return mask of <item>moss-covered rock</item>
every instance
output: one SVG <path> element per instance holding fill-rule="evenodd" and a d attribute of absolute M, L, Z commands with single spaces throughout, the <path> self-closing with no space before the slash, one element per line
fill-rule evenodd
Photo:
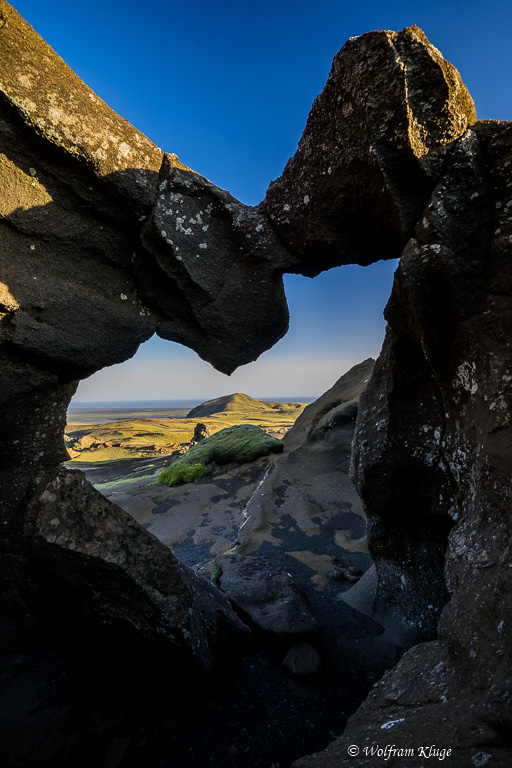
<path fill-rule="evenodd" d="M 208 471 L 204 465 L 200 463 L 191 464 L 180 460 L 164 470 L 159 477 L 158 482 L 167 484 L 171 487 L 183 483 L 190 483 L 204 476 Z"/>
<path fill-rule="evenodd" d="M 158 482 L 170 485 L 175 485 L 179 482 L 190 482 L 203 475 L 192 476 L 194 467 L 200 467 L 204 470 L 207 465 L 216 464 L 225 464 L 231 462 L 245 463 L 271 453 L 280 453 L 283 449 L 283 444 L 280 440 L 270 436 L 262 429 L 254 425 L 238 425 L 221 430 L 191 448 L 187 453 L 170 467 L 164 470 L 159 477 Z M 191 479 L 186 479 L 189 474 Z"/>

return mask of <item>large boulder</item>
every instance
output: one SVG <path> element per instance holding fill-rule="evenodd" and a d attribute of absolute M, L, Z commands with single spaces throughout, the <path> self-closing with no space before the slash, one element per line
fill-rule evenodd
<path fill-rule="evenodd" d="M 228 553 L 215 559 L 220 569 L 219 587 L 229 598 L 232 603 L 252 620 L 255 625 L 267 632 L 283 637 L 307 634 L 318 630 L 319 626 L 308 603 L 306 596 L 294 581 L 290 574 L 277 568 L 266 558 L 254 556 L 243 556 Z"/>
<path fill-rule="evenodd" d="M 401 260 L 386 313 L 388 329 L 384 346 L 361 402 L 354 445 L 353 470 L 369 518 L 368 541 L 379 573 L 374 615 L 391 617 L 396 631 L 410 640 L 433 639 L 408 650 L 396 668 L 387 673 L 349 723 L 343 735 L 324 752 L 295 762 L 296 767 L 373 766 L 379 750 L 391 743 L 412 766 L 424 766 L 432 744 L 453 766 L 508 766 L 511 760 L 512 696 L 510 601 L 512 582 L 508 553 L 512 532 L 509 511 L 511 502 L 510 477 L 512 437 L 512 357 L 510 349 L 512 305 L 509 257 L 512 228 L 510 213 L 510 175 L 512 132 L 510 124 L 478 123 L 456 145 Z M 352 745 L 360 749 L 357 757 L 347 749 Z"/>
<path fill-rule="evenodd" d="M 177 561 L 168 548 L 92 487 L 79 471 L 60 469 L 44 478 L 29 504 L 25 526 L 28 554 L 20 590 L 28 607 L 62 649 L 71 675 L 98 694 L 103 690 L 113 698 L 146 696 L 157 697 L 165 686 L 185 689 L 198 674 L 212 671 L 222 658 L 231 660 L 244 646 L 243 638 L 249 634 L 246 626 L 236 617 L 222 593 Z"/>
<path fill-rule="evenodd" d="M 281 238 L 300 260 L 299 271 L 312 276 L 329 267 L 356 263 L 367 265 L 379 259 L 399 257 L 435 185 L 450 147 L 476 119 L 474 104 L 457 71 L 429 42 L 421 30 L 414 26 L 398 32 L 382 31 L 368 33 L 349 40 L 335 57 L 327 83 L 313 105 L 296 153 L 289 161 L 281 176 L 270 184 L 263 206 L 269 215 Z"/>

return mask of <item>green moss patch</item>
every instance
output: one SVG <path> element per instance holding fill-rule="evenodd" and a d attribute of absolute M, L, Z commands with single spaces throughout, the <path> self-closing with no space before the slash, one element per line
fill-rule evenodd
<path fill-rule="evenodd" d="M 283 449 L 283 443 L 279 440 L 270 436 L 262 429 L 256 426 L 244 424 L 230 427 L 219 431 L 194 446 L 181 458 L 161 473 L 158 482 L 176 486 L 177 482 L 191 482 L 195 477 L 190 480 L 181 480 L 170 483 L 172 472 L 181 472 L 180 467 L 187 467 L 202 466 L 203 469 L 211 464 L 242 463 L 249 462 L 270 453 L 280 453 Z"/>
<path fill-rule="evenodd" d="M 179 484 L 189 483 L 193 482 L 197 479 L 202 478 L 208 471 L 206 467 L 200 463 L 191 464 L 183 461 L 179 461 L 162 471 L 158 479 L 158 483 L 164 483 L 172 487 Z"/>

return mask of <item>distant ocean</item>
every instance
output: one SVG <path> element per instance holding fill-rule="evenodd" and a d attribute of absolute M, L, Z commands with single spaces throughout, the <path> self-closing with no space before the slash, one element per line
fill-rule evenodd
<path fill-rule="evenodd" d="M 68 411 L 74 411 L 93 410 L 97 412 L 103 410 L 133 410 L 142 411 L 144 410 L 183 409 L 189 410 L 206 401 L 202 399 L 149 400 L 104 401 L 86 401 L 74 402 L 69 406 Z M 291 396 L 287 397 L 279 396 L 274 397 L 269 397 L 255 398 L 267 402 L 295 402 L 310 403 L 318 398 L 311 396 Z"/>
<path fill-rule="evenodd" d="M 91 423 L 105 422 L 131 418 L 136 414 L 149 414 L 154 412 L 171 411 L 179 410 L 188 412 L 205 401 L 204 399 L 143 400 L 111 401 L 89 401 L 73 402 L 68 408 L 68 420 L 74 422 Z M 263 401 L 294 402 L 311 403 L 317 398 L 309 396 L 297 396 L 293 397 L 258 398 Z"/>
<path fill-rule="evenodd" d="M 108 401 L 87 401 L 73 402 L 68 409 L 69 411 L 84 410 L 93 410 L 97 411 L 106 410 L 110 411 L 115 410 L 135 410 L 140 411 L 144 410 L 181 409 L 191 409 L 205 401 L 198 399 L 181 399 L 179 400 L 142 400 Z"/>

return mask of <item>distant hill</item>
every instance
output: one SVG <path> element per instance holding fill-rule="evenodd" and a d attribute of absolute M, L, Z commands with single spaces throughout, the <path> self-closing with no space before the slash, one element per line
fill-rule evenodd
<path fill-rule="evenodd" d="M 259 411 L 264 413 L 272 408 L 271 404 L 262 402 L 242 393 L 236 393 L 209 400 L 195 407 L 187 414 L 187 418 L 203 418 L 225 412 L 238 412 L 243 413 Z"/>

